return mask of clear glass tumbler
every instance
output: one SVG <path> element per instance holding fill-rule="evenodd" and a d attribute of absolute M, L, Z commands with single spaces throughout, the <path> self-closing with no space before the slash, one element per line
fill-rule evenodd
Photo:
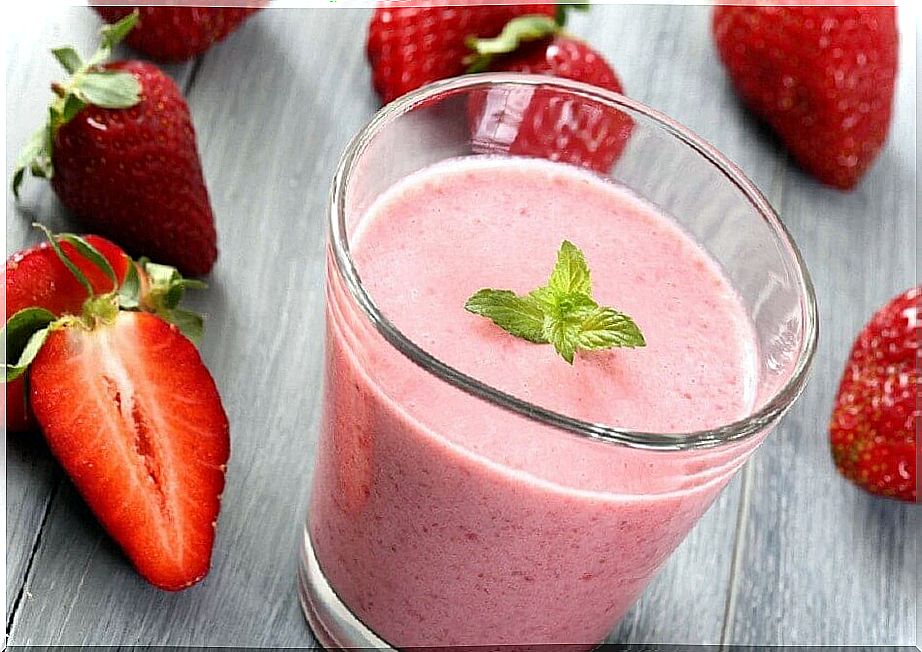
<path fill-rule="evenodd" d="M 814 292 L 801 256 L 772 208 L 748 179 L 713 147 L 667 117 L 622 96 L 574 82 L 528 75 L 488 74 L 437 82 L 384 107 L 350 144 L 338 167 L 332 190 L 328 252 L 324 408 L 300 565 L 300 595 L 306 616 L 322 645 L 341 648 L 568 645 L 590 648 L 600 644 L 725 485 L 802 392 L 819 334 Z M 754 407 L 747 418 L 706 431 L 675 433 L 639 432 L 578 420 L 497 390 L 445 364 L 395 328 L 366 290 L 350 252 L 350 239 L 375 198 L 407 175 L 445 159 L 480 154 L 513 155 L 518 127 L 530 103 L 551 98 L 567 107 L 559 124 L 546 126 L 562 136 L 585 116 L 608 116 L 629 129 L 630 138 L 607 175 L 674 218 L 717 261 L 741 298 L 757 333 L 759 376 Z M 561 456 L 587 473 L 568 473 L 565 482 L 525 463 L 515 467 L 458 447 L 450 429 L 471 427 L 461 418 L 432 424 L 412 405 L 400 403 L 398 383 L 427 387 L 435 405 L 446 397 L 489 416 L 490 426 L 527 438 L 538 454 Z M 472 107 L 489 111 L 491 128 L 478 128 Z"/>

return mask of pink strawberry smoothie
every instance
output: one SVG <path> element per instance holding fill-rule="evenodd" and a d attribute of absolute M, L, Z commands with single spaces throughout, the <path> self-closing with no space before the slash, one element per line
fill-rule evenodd
<path fill-rule="evenodd" d="M 593 644 L 601 642 L 758 442 L 694 451 L 648 451 L 572 435 L 511 413 L 462 392 L 414 364 L 383 341 L 332 272 L 328 296 L 327 370 L 323 422 L 310 509 L 309 534 L 322 570 L 340 599 L 373 631 L 394 646 Z M 562 164 L 513 158 L 472 158 L 443 163 L 409 176 L 383 194 L 356 222 L 349 243 L 363 285 L 386 317 L 413 342 L 438 359 L 492 387 L 569 416 L 627 429 L 675 433 L 711 428 L 743 418 L 752 411 L 758 378 L 756 336 L 740 299 L 713 260 L 673 220 L 619 186 Z M 464 309 L 465 300 L 482 287 L 508 289 L 523 294 L 545 283 L 565 238 L 581 249 L 590 264 L 595 300 L 632 316 L 646 337 L 646 348 L 579 352 L 571 367 L 549 346 L 523 341 Z"/>

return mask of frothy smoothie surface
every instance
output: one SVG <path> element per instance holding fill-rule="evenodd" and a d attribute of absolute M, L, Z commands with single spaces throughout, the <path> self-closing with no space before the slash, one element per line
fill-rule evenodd
<path fill-rule="evenodd" d="M 744 416 L 750 410 L 756 385 L 755 335 L 739 298 L 714 261 L 674 221 L 623 188 L 575 168 L 539 160 L 470 158 L 440 164 L 407 178 L 384 194 L 369 210 L 350 241 L 361 280 L 384 314 L 417 345 L 453 367 L 490 385 L 531 402 L 580 419 L 626 428 L 662 432 L 692 431 L 723 425 Z M 546 283 L 562 241 L 568 239 L 583 251 L 591 271 L 595 300 L 632 316 L 648 342 L 644 349 L 618 349 L 578 353 L 573 367 L 562 360 L 550 345 L 537 345 L 512 336 L 484 318 L 466 312 L 464 302 L 480 288 L 509 289 L 522 295 Z M 441 411 L 445 406 L 426 404 L 427 387 L 417 384 L 401 388 L 401 400 L 419 410 Z M 475 439 L 486 434 L 476 429 L 464 433 Z M 461 442 L 479 449 L 485 442 Z"/>

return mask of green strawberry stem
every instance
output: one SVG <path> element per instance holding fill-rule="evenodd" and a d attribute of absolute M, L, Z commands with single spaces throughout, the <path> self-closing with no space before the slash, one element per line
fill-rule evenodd
<path fill-rule="evenodd" d="M 86 63 L 72 47 L 53 48 L 52 53 L 70 76 L 65 83 L 55 82 L 50 85 L 55 97 L 49 108 L 47 123 L 34 133 L 18 157 L 12 177 L 12 191 L 17 199 L 27 169 L 36 177 L 50 179 L 53 175 L 53 145 L 58 129 L 71 120 L 88 105 L 109 109 L 124 109 L 135 105 L 141 100 L 141 89 L 139 80 L 131 73 L 107 71 L 99 67 L 110 58 L 113 49 L 130 31 L 138 21 L 138 11 L 134 12 L 116 23 L 103 27 L 100 33 L 101 45 Z"/>
<path fill-rule="evenodd" d="M 569 12 L 573 10 L 584 12 L 588 11 L 590 7 L 590 3 L 588 2 L 562 2 L 557 4 L 555 19 L 560 27 L 564 27 L 567 21 Z"/>
<path fill-rule="evenodd" d="M 468 73 L 482 72 L 490 68 L 494 56 L 512 53 L 518 49 L 521 44 L 543 39 L 558 34 L 561 30 L 561 24 L 557 19 L 544 15 L 524 15 L 510 20 L 505 26 L 499 36 L 492 38 L 481 38 L 471 37 L 466 42 L 467 46 L 472 50 L 472 54 L 465 58 L 464 62 Z"/>
<path fill-rule="evenodd" d="M 12 315 L 3 328 L 6 345 L 6 383 L 21 377 L 37 355 L 50 331 L 67 326 L 75 326 L 92 329 L 100 323 L 112 323 L 120 311 L 144 311 L 153 313 L 178 327 L 185 336 L 195 343 L 199 341 L 203 332 L 203 317 L 197 313 L 178 307 L 186 289 L 202 289 L 207 286 L 201 281 L 183 278 L 175 268 L 157 264 L 142 258 L 137 264 L 129 259 L 125 278 L 120 286 L 110 263 L 100 252 L 82 237 L 72 234 L 54 234 L 44 226 L 36 223 L 32 225 L 44 233 L 54 253 L 88 293 L 81 315 L 64 315 L 59 317 L 44 308 L 36 307 L 25 308 Z M 97 294 L 87 276 L 61 247 L 62 241 L 72 246 L 78 255 L 96 267 L 112 282 L 114 290 Z M 137 266 L 141 267 L 147 280 L 146 293 L 138 274 Z"/>

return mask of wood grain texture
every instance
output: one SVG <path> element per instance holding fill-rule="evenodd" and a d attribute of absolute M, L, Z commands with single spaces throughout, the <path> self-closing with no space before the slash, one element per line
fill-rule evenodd
<path fill-rule="evenodd" d="M 209 317 L 202 352 L 220 388 L 231 422 L 233 448 L 212 573 L 204 583 L 182 594 L 162 594 L 139 579 L 38 444 L 8 443 L 8 596 L 22 592 L 9 640 L 18 645 L 113 644 L 314 647 L 297 603 L 295 577 L 297 543 L 309 482 L 319 407 L 324 231 L 327 192 L 335 163 L 347 142 L 377 108 L 361 44 L 368 10 L 272 10 L 264 11 L 202 59 L 188 94 L 220 234 L 220 261 L 196 303 Z M 651 643 L 911 643 L 917 619 L 913 581 L 919 574 L 920 510 L 868 498 L 833 474 L 826 449 L 825 422 L 850 340 L 873 309 L 896 291 L 915 282 L 918 247 L 913 189 L 915 76 L 904 69 L 895 133 L 879 165 L 856 193 L 845 195 L 817 187 L 788 165 L 781 151 L 735 100 L 711 45 L 707 7 L 597 6 L 589 15 L 574 15 L 571 30 L 593 42 L 618 69 L 628 94 L 671 115 L 716 145 L 747 172 L 776 206 L 802 248 L 820 293 L 824 332 L 813 381 L 803 399 L 683 543 L 612 637 L 614 641 Z M 76 7 L 21 38 L 8 70 L 8 162 L 28 135 L 56 70 L 44 49 L 65 39 L 88 47 L 97 20 L 87 9 Z M 33 183 L 22 206 L 58 226 L 73 228 L 46 187 Z M 8 204 L 7 234 L 10 251 L 36 239 L 26 227 L 31 219 Z M 171 71 L 187 80 L 191 66 Z"/>

